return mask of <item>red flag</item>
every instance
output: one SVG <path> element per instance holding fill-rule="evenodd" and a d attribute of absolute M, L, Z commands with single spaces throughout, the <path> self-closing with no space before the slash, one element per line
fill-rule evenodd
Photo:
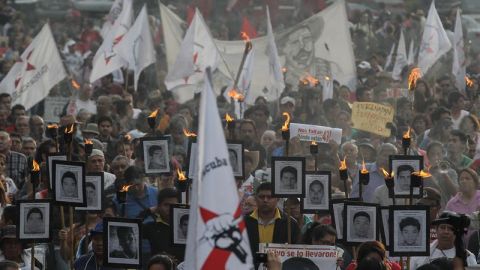
<path fill-rule="evenodd" d="M 247 17 L 244 16 L 242 19 L 242 25 L 241 32 L 245 32 L 250 38 L 255 38 L 259 35 L 258 34 L 256 30 L 251 24 Z"/>

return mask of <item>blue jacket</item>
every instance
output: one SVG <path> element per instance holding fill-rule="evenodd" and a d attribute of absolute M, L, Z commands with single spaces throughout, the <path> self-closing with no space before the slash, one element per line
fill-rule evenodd
<path fill-rule="evenodd" d="M 95 256 L 93 252 L 94 251 L 91 251 L 85 255 L 82 256 L 74 262 L 74 269 L 77 270 L 117 270 L 120 268 L 114 268 L 103 266 L 97 266 L 97 264 Z"/>

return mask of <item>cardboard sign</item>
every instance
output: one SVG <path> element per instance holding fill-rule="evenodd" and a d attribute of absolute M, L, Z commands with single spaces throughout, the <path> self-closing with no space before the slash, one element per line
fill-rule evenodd
<path fill-rule="evenodd" d="M 342 129 L 321 126 L 301 124 L 297 123 L 291 123 L 289 129 L 290 127 L 290 139 L 296 136 L 302 141 L 314 141 L 318 143 L 328 143 L 332 140 L 339 144 L 341 143 Z"/>
<path fill-rule="evenodd" d="M 354 125 L 353 128 L 369 132 L 385 137 L 390 137 L 391 130 L 386 127 L 387 123 L 392 122 L 394 117 L 394 108 L 390 106 L 387 106 L 375 103 L 367 102 L 354 102 L 352 109 L 352 121 Z"/>
<path fill-rule="evenodd" d="M 67 97 L 46 97 L 44 101 L 44 118 L 45 122 L 58 123 L 60 119 L 60 116 L 65 106 L 69 101 L 70 99 Z"/>
<path fill-rule="evenodd" d="M 316 266 L 320 269 L 337 269 L 337 260 L 342 258 L 344 251 L 340 248 L 332 246 L 312 245 L 301 245 L 279 244 L 271 244 L 259 243 L 259 252 L 264 253 L 271 251 L 278 255 L 282 263 L 282 270 L 307 269 L 315 269 L 306 267 L 310 266 Z"/>

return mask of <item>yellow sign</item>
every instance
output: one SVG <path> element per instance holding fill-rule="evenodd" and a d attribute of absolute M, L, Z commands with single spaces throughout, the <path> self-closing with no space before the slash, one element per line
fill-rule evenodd
<path fill-rule="evenodd" d="M 352 121 L 354 125 L 353 128 L 360 130 L 369 132 L 380 135 L 384 137 L 389 137 L 391 133 L 390 129 L 386 127 L 387 123 L 392 122 L 394 117 L 394 108 L 391 106 L 387 106 L 375 103 L 367 102 L 354 102 L 352 110 Z"/>

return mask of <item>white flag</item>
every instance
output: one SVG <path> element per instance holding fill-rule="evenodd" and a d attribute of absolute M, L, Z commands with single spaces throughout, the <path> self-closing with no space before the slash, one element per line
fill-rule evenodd
<path fill-rule="evenodd" d="M 182 39 L 184 32 L 181 26 L 185 23 L 167 7 L 163 5 L 160 1 L 158 1 L 160 8 L 162 27 L 166 52 L 167 64 L 168 70 L 172 69 L 179 51 Z"/>
<path fill-rule="evenodd" d="M 127 61 L 120 56 L 116 48 L 128 31 L 132 23 L 133 13 L 132 4 L 132 0 L 123 0 L 123 7 L 121 12 L 117 19 L 114 23 L 109 33 L 96 53 L 92 63 L 92 70 L 90 76 L 90 82 L 93 82 L 127 65 Z"/>
<path fill-rule="evenodd" d="M 411 39 L 410 46 L 409 45 L 409 50 L 407 62 L 407 66 L 408 64 L 409 66 L 414 64 L 415 60 L 414 42 L 414 41 L 415 40 Z"/>
<path fill-rule="evenodd" d="M 435 8 L 434 1 L 432 1 L 426 21 L 420 46 L 418 60 L 418 66 L 421 70 L 423 74 L 426 74 L 430 67 L 444 54 L 450 50 L 452 46 L 444 29 L 441 21 Z"/>
<path fill-rule="evenodd" d="M 321 79 L 322 87 L 322 95 L 323 101 L 327 100 L 328 99 L 332 99 L 333 97 L 334 87 L 333 86 L 333 81 L 332 77 L 326 76 L 324 77 L 326 78 Z"/>
<path fill-rule="evenodd" d="M 144 5 L 135 22 L 123 39 L 118 45 L 117 50 L 120 56 L 125 59 L 128 63 L 129 68 L 134 70 L 134 89 L 137 90 L 138 80 L 143 69 L 154 63 L 156 59 L 154 46 L 150 30 L 146 6 Z"/>
<path fill-rule="evenodd" d="M 403 30 L 401 30 L 401 32 L 395 60 L 395 62 L 392 74 L 392 78 L 396 80 L 401 80 L 401 73 L 404 67 L 408 65 L 407 59 L 406 48 L 405 40 Z"/>
<path fill-rule="evenodd" d="M 106 20 L 103 25 L 100 33 L 103 38 L 105 39 L 108 35 L 108 34 L 111 30 L 114 24 L 121 12 L 123 8 L 123 0 L 115 0 L 107 16 L 106 15 Z"/>
<path fill-rule="evenodd" d="M 252 257 L 245 225 L 241 212 L 240 202 L 227 149 L 226 142 L 212 86 L 210 69 L 206 69 L 205 86 L 203 90 L 200 105 L 198 144 L 198 179 L 194 180 L 190 210 L 185 261 L 185 268 L 194 270 L 203 269 L 249 269 L 253 268 Z"/>
<path fill-rule="evenodd" d="M 265 89 L 265 96 L 267 100 L 272 101 L 279 98 L 282 91 L 284 90 L 285 86 L 284 78 L 280 61 L 271 23 L 269 10 L 268 5 L 266 9 L 267 11 L 267 50 L 269 61 L 269 72 L 268 89 Z"/>
<path fill-rule="evenodd" d="M 454 31 L 453 46 L 453 59 L 452 72 L 455 77 L 455 84 L 458 89 L 464 93 L 466 85 L 465 79 L 466 75 L 466 68 L 464 48 L 464 44 L 461 19 L 460 10 L 461 9 L 457 9 L 457 14 Z"/>
<path fill-rule="evenodd" d="M 46 23 L 38 34 L 24 51 L 17 62 L 12 67 L 4 79 L 0 83 L 1 92 L 9 93 L 12 97 L 12 104 L 22 104 L 27 110 L 42 100 L 48 95 L 51 88 L 64 79 L 67 75 L 50 28 Z"/>
<path fill-rule="evenodd" d="M 389 55 L 387 56 L 385 64 L 383 69 L 385 70 L 383 71 L 387 71 L 389 69 L 393 59 L 392 60 L 395 47 L 395 43 L 393 43 Z"/>
<path fill-rule="evenodd" d="M 215 45 L 208 28 L 199 10 L 196 9 L 194 17 L 190 25 L 180 46 L 180 50 L 178 54 L 173 68 L 169 70 L 165 80 L 165 84 L 170 91 L 176 87 L 184 85 L 195 84 L 203 80 L 204 76 L 204 71 L 207 67 L 211 67 L 213 72 L 215 70 L 219 62 L 220 56 Z"/>

